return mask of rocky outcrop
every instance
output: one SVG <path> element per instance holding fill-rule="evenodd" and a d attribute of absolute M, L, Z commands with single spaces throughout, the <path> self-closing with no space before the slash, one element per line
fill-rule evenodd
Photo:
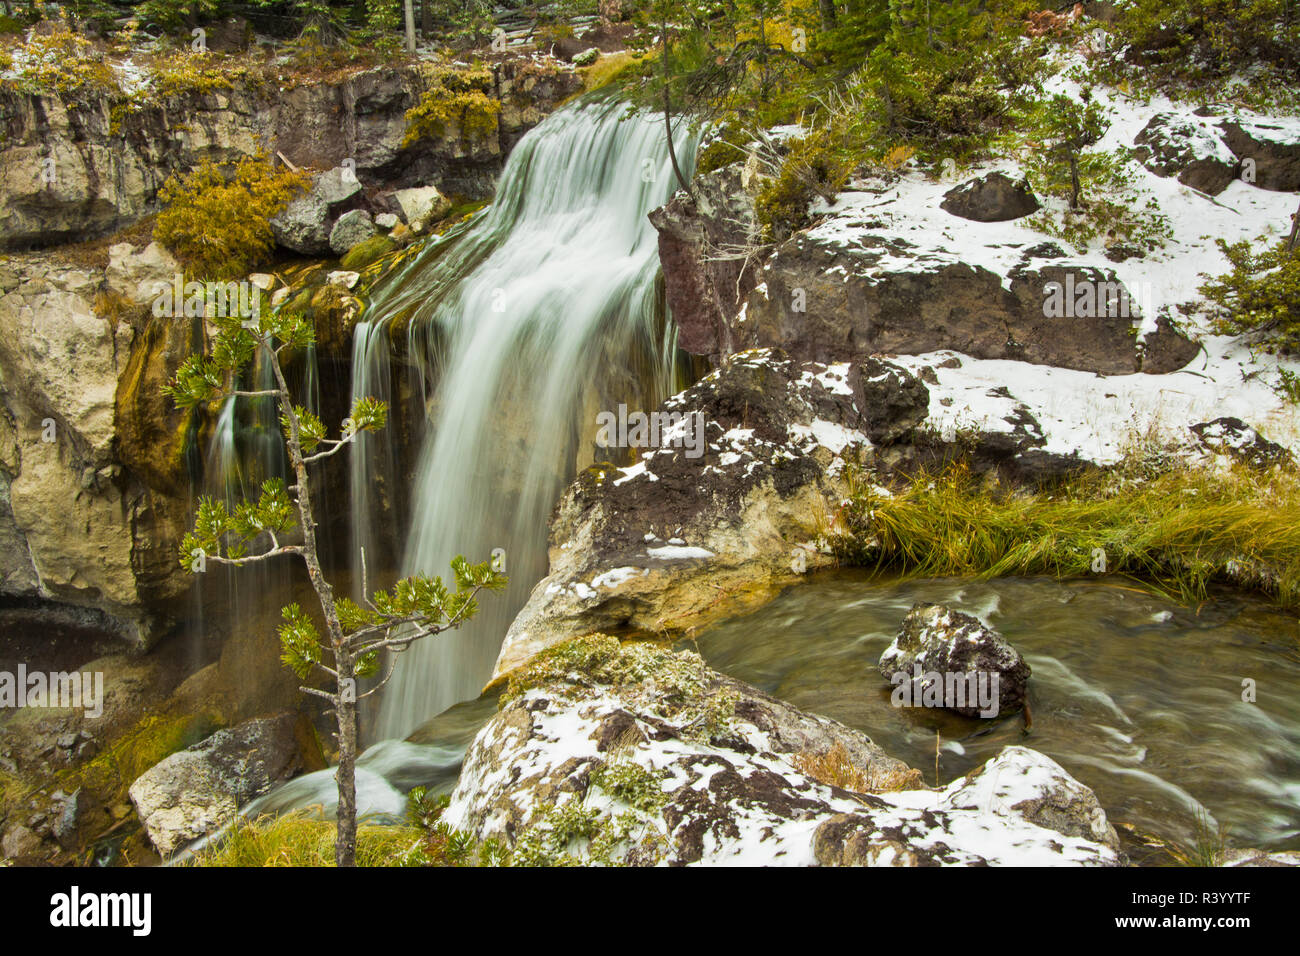
<path fill-rule="evenodd" d="M 1232 181 L 1237 174 L 1238 159 L 1223 141 L 1221 131 L 1214 126 L 1212 120 L 1165 112 L 1155 115 L 1135 138 L 1135 156 L 1151 171 L 1162 176 L 1176 176 L 1179 182 L 1211 195 L 1219 195 Z"/>
<path fill-rule="evenodd" d="M 1294 464 L 1294 458 L 1288 450 L 1262 436 L 1258 431 L 1241 420 L 1233 417 L 1222 417 L 1212 421 L 1191 425 L 1190 429 L 1199 444 L 1209 453 L 1224 456 L 1232 460 L 1258 468 L 1267 468 L 1280 465 L 1284 466 Z"/>
<path fill-rule="evenodd" d="M 1071 261 L 1043 262 L 1040 245 L 1024 245 L 1020 261 L 1001 272 L 971 259 L 956 245 L 927 234 L 923 245 L 890 232 L 883 219 L 865 220 L 843 213 L 774 247 L 761 247 L 754 239 L 752 201 L 739 186 L 741 169 L 737 163 L 696 179 L 694 201 L 682 193 L 650 216 L 658 231 L 668 300 L 680 330 L 679 344 L 689 351 L 714 357 L 749 348 L 778 347 L 800 360 L 828 361 L 857 360 L 879 353 L 918 354 L 947 348 L 977 358 L 1012 360 L 1106 374 L 1171 372 L 1187 364 L 1197 347 L 1167 323 L 1155 325 L 1143 340 L 1135 332 L 1144 319 L 1141 303 L 1110 270 Z M 879 194 L 884 205 L 888 184 L 863 183 L 862 201 Z M 1069 289 L 1069 305 L 1056 310 L 1053 300 Z M 1092 290 L 1092 299 L 1076 300 L 1075 291 Z"/>
<path fill-rule="evenodd" d="M 27 93 L 7 84 L 0 88 L 0 121 L 7 133 L 0 154 L 0 249 L 24 249 L 82 240 L 118 230 L 157 210 L 158 187 L 173 173 L 187 171 L 205 160 L 228 161 L 263 151 L 281 154 L 296 166 L 328 170 L 342 166 L 353 172 L 362 188 L 438 183 L 446 191 L 473 197 L 490 196 L 504 157 L 521 136 L 581 85 L 573 70 L 504 58 L 493 65 L 492 94 L 501 101 L 497 136 L 468 138 L 453 129 L 444 136 L 405 144 L 406 114 L 430 83 L 418 66 L 379 67 L 324 81 L 256 83 L 236 79 L 229 90 L 195 90 L 124 107 L 120 93 L 65 102 L 60 96 Z"/>
<path fill-rule="evenodd" d="M 150 483 L 150 469 L 137 461 L 180 448 L 178 435 L 160 436 L 142 427 L 143 395 L 124 401 L 122 382 L 138 384 L 147 377 L 143 355 L 153 349 L 166 349 L 167 332 L 152 336 L 110 315 L 96 315 L 94 302 L 101 279 L 95 272 L 43 262 L 12 260 L 0 270 L 0 512 L 0 536 L 12 544 L 0 560 L 0 593 L 84 616 L 84 624 L 105 627 L 133 644 L 150 644 L 168 624 L 166 607 L 188 587 L 174 558 L 186 506 L 168 494 L 177 490 Z M 147 283 L 146 270 L 124 267 L 120 258 L 114 281 L 127 285 Z M 164 258 L 156 257 L 156 268 L 170 268 Z"/>
<path fill-rule="evenodd" d="M 136 779 L 130 786 L 129 795 L 154 847 L 165 857 L 191 841 L 219 829 L 233 819 L 238 809 L 273 787 L 303 771 L 319 768 L 320 759 L 310 729 L 300 717 L 288 713 L 247 721 L 231 729 L 219 731 L 193 747 L 170 755 Z"/>
<path fill-rule="evenodd" d="M 963 184 L 947 192 L 941 205 L 944 210 L 956 216 L 978 222 L 994 222 L 1007 221 L 1030 215 L 1041 207 L 1025 179 L 1017 181 L 998 170 Z"/>
<path fill-rule="evenodd" d="M 550 569 L 510 628 L 496 666 L 499 677 L 544 648 L 589 631 L 677 633 L 769 595 L 807 570 L 832 561 L 818 546 L 818 524 L 843 494 L 844 468 L 849 460 L 871 461 L 880 448 L 908 433 L 926 414 L 929 395 L 915 376 L 885 362 L 825 364 L 795 362 L 777 351 L 736 354 L 725 367 L 664 404 L 661 411 L 679 424 L 668 427 L 676 437 L 642 453 L 633 466 L 596 465 L 581 474 L 559 503 L 551 527 Z"/>
<path fill-rule="evenodd" d="M 882 754 L 869 739 L 831 720 L 802 712 L 708 669 L 697 656 L 597 637 L 556 648 L 519 677 L 501 711 L 476 735 L 443 821 L 479 840 L 493 838 L 508 846 L 515 863 L 606 862 L 638 864 L 851 865 L 1115 865 L 1121 861 L 1116 836 L 1094 795 L 1047 757 L 1024 748 L 1009 747 L 986 765 L 940 790 L 925 789 L 915 772 Z M 859 769 L 853 790 L 814 778 L 808 759 L 839 747 Z"/>
<path fill-rule="evenodd" d="M 938 604 L 916 604 L 904 620 L 900 632 L 882 654 L 879 663 L 880 675 L 896 686 L 910 684 L 912 706 L 926 706 L 928 688 L 921 686 L 938 674 L 937 696 L 944 708 L 969 717 L 993 717 L 1015 712 L 1023 709 L 1031 669 L 1019 652 L 998 633 L 975 617 Z M 963 684 L 961 679 L 973 676 L 974 684 Z M 989 700 L 975 698 L 987 691 Z M 959 679 L 954 682 L 949 681 L 948 674 Z"/>
<path fill-rule="evenodd" d="M 1223 121 L 1220 125 L 1226 145 L 1239 159 L 1244 167 L 1248 160 L 1253 167 L 1253 184 L 1263 189 L 1287 192 L 1300 190 L 1300 125 L 1294 120 L 1279 122 L 1257 117 L 1238 116 Z"/>

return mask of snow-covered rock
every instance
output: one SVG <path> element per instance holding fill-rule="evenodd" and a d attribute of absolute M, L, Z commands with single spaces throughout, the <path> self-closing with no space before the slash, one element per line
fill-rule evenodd
<path fill-rule="evenodd" d="M 924 788 L 917 773 L 882 753 L 868 738 L 831 720 L 803 712 L 710 670 L 694 655 L 595 637 L 560 648 L 537 661 L 510 699 L 473 741 L 443 821 L 480 839 L 496 838 L 512 848 L 519 862 L 558 862 L 568 859 L 639 864 L 826 865 L 1119 865 L 1117 837 L 1093 794 L 1042 753 L 1011 746 L 982 767 L 938 791 Z M 857 766 L 868 792 L 854 792 L 816 780 L 798 766 L 837 747 Z"/>
<path fill-rule="evenodd" d="M 995 630 L 975 617 L 939 604 L 918 603 L 906 616 L 899 633 L 879 659 L 881 676 L 897 685 L 902 681 L 911 685 L 914 705 L 921 705 L 922 690 L 914 675 L 938 674 L 940 680 L 938 691 L 945 707 L 963 715 L 988 717 L 1014 712 L 1023 708 L 1031 669 L 1020 653 Z M 967 698 L 964 686 L 961 700 L 956 702 L 944 698 L 944 683 L 949 675 L 975 675 L 981 688 L 993 687 L 992 713 L 985 710 L 983 701 L 976 701 L 974 694 Z M 996 685 L 987 684 L 993 674 L 997 677 Z"/>

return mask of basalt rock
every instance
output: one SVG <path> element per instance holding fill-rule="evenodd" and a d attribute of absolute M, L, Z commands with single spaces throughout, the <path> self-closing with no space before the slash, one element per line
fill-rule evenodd
<path fill-rule="evenodd" d="M 946 675 L 976 675 L 977 680 L 985 680 L 996 674 L 998 678 L 996 708 L 997 715 L 1015 712 L 1023 708 L 1031 669 L 1017 650 L 996 631 L 972 616 L 938 604 L 916 604 L 904 620 L 901 630 L 879 660 L 881 676 L 898 686 L 900 679 L 911 685 L 914 699 L 920 697 L 923 689 L 914 683 L 917 672 L 937 674 L 946 682 Z M 969 699 L 959 702 L 944 697 L 944 707 L 966 716 L 994 716 Z"/>
<path fill-rule="evenodd" d="M 956 187 L 945 194 L 941 207 L 955 216 L 979 222 L 997 222 L 1017 219 L 1031 214 L 1041 207 L 1025 180 L 1017 181 L 1000 172 L 993 172 Z"/>
<path fill-rule="evenodd" d="M 1197 117 L 1183 117 L 1170 113 L 1159 113 L 1135 137 L 1135 156 L 1151 171 L 1162 176 L 1176 176 L 1180 182 L 1211 195 L 1220 194 L 1236 178 L 1237 158 L 1224 142 L 1222 133 L 1209 120 Z"/>
<path fill-rule="evenodd" d="M 708 669 L 694 653 L 618 646 L 612 637 L 595 636 L 556 649 L 521 676 L 516 692 L 473 741 L 443 820 L 479 840 L 495 838 L 511 849 L 519 862 L 589 861 L 598 852 L 609 862 L 640 864 L 848 865 L 1033 864 L 1115 865 L 1121 862 L 1116 836 L 1094 796 L 1050 759 L 1025 748 L 1009 747 L 989 763 L 941 790 L 925 789 L 917 772 L 888 757 L 867 737 L 833 721 L 800 710 Z M 859 770 L 855 793 L 813 777 L 808 760 L 838 750 Z M 580 819 L 591 841 L 570 841 L 566 822 Z"/>
<path fill-rule="evenodd" d="M 1240 160 L 1244 168 L 1248 159 L 1253 165 L 1253 184 L 1264 189 L 1287 192 L 1300 190 L 1300 129 L 1293 123 L 1285 126 L 1262 119 L 1238 117 L 1224 121 L 1220 124 L 1226 144 Z"/>
<path fill-rule="evenodd" d="M 925 418 L 929 393 L 914 375 L 890 363 L 797 363 L 775 350 L 742 353 L 696 385 L 667 401 L 658 412 L 676 417 L 679 438 L 641 452 L 634 465 L 621 468 L 607 462 L 588 468 L 560 499 L 551 527 L 550 569 L 508 631 L 495 668 L 500 677 L 548 646 L 589 631 L 675 633 L 763 599 L 810 569 L 832 562 L 819 540 L 818 523 L 843 496 L 846 462 L 874 460 L 874 442 L 900 442 Z"/>
<path fill-rule="evenodd" d="M 1212 421 L 1192 425 L 1190 429 L 1202 447 L 1213 454 L 1226 456 L 1231 459 L 1257 468 L 1266 468 L 1279 465 L 1291 465 L 1295 460 L 1288 450 L 1260 435 L 1258 431 L 1241 420 L 1233 417 L 1222 417 Z"/>

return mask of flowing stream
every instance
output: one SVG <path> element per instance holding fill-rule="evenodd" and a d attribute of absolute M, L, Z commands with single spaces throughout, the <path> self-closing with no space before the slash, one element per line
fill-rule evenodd
<path fill-rule="evenodd" d="M 1112 580 L 1058 582 L 1047 578 L 871 580 L 862 572 L 833 572 L 788 590 L 757 612 L 722 624 L 698 636 L 698 648 L 711 666 L 805 709 L 829 716 L 870 735 L 885 751 L 922 770 L 928 784 L 935 784 L 936 733 L 939 745 L 938 781 L 944 784 L 978 766 L 1008 745 L 1025 745 L 1049 755 L 1095 792 L 1113 822 L 1187 846 L 1196 842 L 1199 819 L 1215 831 L 1222 825 L 1229 846 L 1300 849 L 1300 626 L 1294 616 L 1245 597 L 1221 597 L 1190 608 Z M 1001 632 L 1029 661 L 1032 728 L 1026 736 L 1021 716 L 986 721 L 932 709 L 895 707 L 877 662 L 915 601 L 939 602 L 975 615 Z M 1255 681 L 1255 702 L 1243 701 L 1246 679 Z"/>
<path fill-rule="evenodd" d="M 508 159 L 492 206 L 467 227 L 429 244 L 378 287 L 355 339 L 354 393 L 393 399 L 392 341 L 404 334 L 415 399 L 425 422 L 407 516 L 399 520 L 400 572 L 449 575 L 449 561 L 459 553 L 476 562 L 496 556 L 512 580 L 507 594 L 484 597 L 477 620 L 459 631 L 420 642 L 402 656 L 382 696 L 376 731 L 379 739 L 399 738 L 456 702 L 476 697 L 489 675 L 508 625 L 546 569 L 546 535 L 550 510 L 577 468 L 591 461 L 595 415 L 601 409 L 653 407 L 676 388 L 674 333 L 664 315 L 655 232 L 646 215 L 676 191 L 662 122 L 642 115 L 628 117 L 625 104 L 597 99 L 559 110 L 526 136 Z M 369 439 L 352 452 L 354 562 L 366 547 L 367 567 L 384 545 L 374 495 L 402 480 L 389 438 Z M 686 169 L 693 168 L 696 135 L 682 130 L 675 145 Z"/>

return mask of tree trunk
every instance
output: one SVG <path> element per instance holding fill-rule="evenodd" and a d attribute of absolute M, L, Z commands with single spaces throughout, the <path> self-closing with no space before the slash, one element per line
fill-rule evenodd
<path fill-rule="evenodd" d="M 1287 248 L 1289 252 L 1296 254 L 1300 254 L 1300 207 L 1296 212 L 1291 215 L 1292 227 L 1287 242 Z"/>
<path fill-rule="evenodd" d="M 421 32 L 426 41 L 431 39 L 433 35 L 433 23 L 432 0 L 421 0 Z"/>
<path fill-rule="evenodd" d="M 339 765 L 336 775 L 339 802 L 337 816 L 336 861 L 340 866 L 352 866 L 355 860 L 355 799 L 356 703 L 354 683 L 350 700 L 345 700 L 343 680 L 353 680 L 353 659 L 346 646 L 332 587 L 324 576 L 320 563 L 316 539 L 314 511 L 310 495 L 308 470 L 303 458 L 299 420 L 293 406 L 289 387 L 277 355 L 273 351 L 267 356 L 275 376 L 283 418 L 288 421 L 287 450 L 295 481 L 293 488 L 303 537 L 302 555 L 310 580 L 319 602 L 333 653 L 338 686 L 334 701 L 339 729 Z"/>
<path fill-rule="evenodd" d="M 679 164 L 676 154 L 671 121 L 669 50 L 667 35 L 667 23 L 662 23 L 661 28 L 661 54 L 663 62 L 664 97 L 664 113 L 667 147 L 672 168 L 679 184 L 689 197 L 694 201 L 694 196 L 688 180 L 684 176 Z"/>
<path fill-rule="evenodd" d="M 1080 205 L 1080 195 L 1081 189 L 1078 171 L 1078 158 L 1076 153 L 1071 151 L 1069 158 L 1070 165 L 1072 194 L 1070 204 L 1071 210 L 1077 210 Z"/>
<path fill-rule="evenodd" d="M 837 24 L 837 17 L 834 0 L 818 0 L 818 6 L 822 28 L 827 30 L 835 28 Z"/>
<path fill-rule="evenodd" d="M 357 705 L 354 679 L 349 677 L 346 686 L 341 678 L 336 706 L 339 755 L 336 777 L 338 797 L 338 807 L 336 816 L 337 830 L 335 854 L 337 867 L 355 867 L 356 842 L 357 838 L 355 772 L 357 749 Z M 336 655 L 336 664 L 340 675 L 353 673 L 353 663 L 349 655 Z"/>
<path fill-rule="evenodd" d="M 406 52 L 412 56 L 416 50 L 415 22 L 414 19 L 413 0 L 404 0 L 405 38 L 406 36 Z"/>

